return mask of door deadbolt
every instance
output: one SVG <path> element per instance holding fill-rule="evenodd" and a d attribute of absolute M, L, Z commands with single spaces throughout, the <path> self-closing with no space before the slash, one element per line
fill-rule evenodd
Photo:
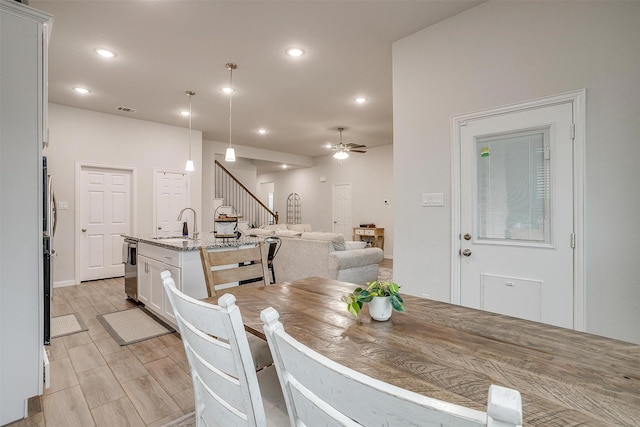
<path fill-rule="evenodd" d="M 461 253 L 463 256 L 468 257 L 472 254 L 471 250 L 467 248 L 467 249 L 462 250 Z"/>
<path fill-rule="evenodd" d="M 468 233 L 466 233 L 463 237 L 464 239 L 468 241 L 469 240 L 471 239 L 471 235 Z"/>

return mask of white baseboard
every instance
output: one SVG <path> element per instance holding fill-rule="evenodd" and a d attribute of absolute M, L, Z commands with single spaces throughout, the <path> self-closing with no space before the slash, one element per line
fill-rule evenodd
<path fill-rule="evenodd" d="M 75 284 L 77 283 L 73 280 L 68 280 L 66 281 L 62 281 L 54 282 L 53 284 L 53 288 L 59 288 L 64 287 L 77 285 Z"/>

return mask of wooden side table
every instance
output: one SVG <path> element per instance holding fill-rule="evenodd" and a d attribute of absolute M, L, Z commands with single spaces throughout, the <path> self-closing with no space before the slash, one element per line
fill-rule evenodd
<path fill-rule="evenodd" d="M 359 241 L 362 240 L 370 242 L 371 246 L 378 247 L 384 251 L 384 228 L 353 227 L 353 235 L 352 239 L 355 241 Z"/>

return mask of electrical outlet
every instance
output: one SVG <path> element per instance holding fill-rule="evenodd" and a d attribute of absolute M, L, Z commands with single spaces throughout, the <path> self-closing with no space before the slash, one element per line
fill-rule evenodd
<path fill-rule="evenodd" d="M 58 209 L 63 210 L 68 210 L 69 208 L 69 203 L 64 201 L 62 201 L 58 203 Z"/>

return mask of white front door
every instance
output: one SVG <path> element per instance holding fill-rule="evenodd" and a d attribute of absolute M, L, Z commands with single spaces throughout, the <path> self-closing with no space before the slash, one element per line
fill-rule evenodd
<path fill-rule="evenodd" d="M 131 232 L 132 217 L 132 171 L 97 167 L 82 166 L 80 173 L 79 218 L 80 231 L 79 238 L 80 281 L 94 280 L 120 276 L 124 276 L 124 266 L 122 262 L 122 247 L 123 239 L 120 234 L 126 234 Z"/>
<path fill-rule="evenodd" d="M 574 265 L 573 124 L 572 103 L 566 103 L 492 115 L 461 123 L 460 131 L 460 305 L 570 328 L 574 328 Z"/>
<path fill-rule="evenodd" d="M 342 234 L 347 240 L 351 240 L 352 231 L 351 208 L 351 184 L 337 184 L 333 186 L 333 232 Z"/>
<path fill-rule="evenodd" d="M 189 174 L 182 172 L 176 172 L 156 171 L 154 184 L 155 188 L 155 232 L 158 237 L 167 236 L 176 236 L 182 234 L 182 223 L 187 220 L 190 233 L 193 226 L 193 219 L 191 211 L 186 211 L 182 222 L 176 219 L 183 208 L 189 207 Z"/>

